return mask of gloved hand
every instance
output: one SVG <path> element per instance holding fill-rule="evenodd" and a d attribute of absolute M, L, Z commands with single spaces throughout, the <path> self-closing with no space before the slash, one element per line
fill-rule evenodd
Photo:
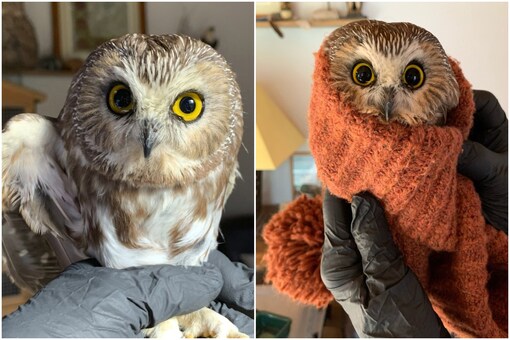
<path fill-rule="evenodd" d="M 481 199 L 483 213 L 487 222 L 496 228 L 508 233 L 508 130 L 508 121 L 505 113 L 494 96 L 488 91 L 473 90 L 476 107 L 473 127 L 468 139 L 463 146 L 463 151 L 459 157 L 458 166 L 458 171 L 472 180 Z"/>
<path fill-rule="evenodd" d="M 218 297 L 211 303 L 209 307 L 221 314 L 231 321 L 238 327 L 239 331 L 248 335 L 254 338 L 254 321 L 253 317 L 254 303 L 254 270 L 241 263 L 233 263 L 220 251 L 214 250 L 209 256 L 208 262 L 213 264 L 220 270 L 224 283 Z"/>
<path fill-rule="evenodd" d="M 117 337 L 143 337 L 142 329 L 150 327 L 175 315 L 188 313 L 206 306 L 218 296 L 224 282 L 219 270 L 210 264 L 199 267 L 186 268 L 175 266 L 163 265 L 128 268 L 121 270 L 103 267 L 95 260 L 90 259 L 70 265 L 64 272 L 38 292 L 30 301 L 2 320 L 3 337 Z"/>
<path fill-rule="evenodd" d="M 324 283 L 349 316 L 358 335 L 362 337 L 449 337 L 448 333 L 435 313 L 426 295 L 413 272 L 406 266 L 392 239 L 383 210 L 375 197 L 368 193 L 361 193 L 353 197 L 351 205 L 326 191 L 323 204 L 325 235 L 321 265 L 321 276 Z"/>

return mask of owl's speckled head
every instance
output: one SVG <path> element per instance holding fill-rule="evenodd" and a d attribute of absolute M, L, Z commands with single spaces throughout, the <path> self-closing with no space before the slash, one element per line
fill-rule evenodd
<path fill-rule="evenodd" d="M 234 74 L 223 57 L 208 45 L 187 36 L 130 34 L 104 43 L 90 55 L 73 81 L 64 107 L 59 117 L 67 150 L 88 169 L 97 171 L 114 180 L 120 180 L 136 186 L 145 185 L 183 185 L 198 180 L 222 164 L 234 164 L 241 141 L 243 121 L 240 93 Z"/>
<path fill-rule="evenodd" d="M 459 98 L 459 88 L 447 57 L 442 46 L 434 35 L 422 28 L 409 23 L 388 23 L 372 20 L 356 21 L 337 29 L 325 40 L 324 47 L 330 62 L 330 70 L 331 82 L 344 98 L 353 104 L 355 109 L 362 114 L 379 116 L 383 121 L 397 121 L 405 125 L 440 124 L 444 122 L 448 111 L 457 106 Z"/>

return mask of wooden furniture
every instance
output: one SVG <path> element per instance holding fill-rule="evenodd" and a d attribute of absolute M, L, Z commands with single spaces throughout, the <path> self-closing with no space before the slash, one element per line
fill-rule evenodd
<path fill-rule="evenodd" d="M 37 91 L 28 88 L 8 81 L 2 80 L 2 128 L 7 121 L 15 115 L 21 113 L 36 113 L 36 104 L 46 99 L 46 95 Z"/>
<path fill-rule="evenodd" d="M 355 21 L 359 21 L 361 18 L 343 18 L 345 19 L 325 20 L 289 20 L 273 21 L 279 27 L 301 28 L 322 27 L 339 27 Z M 271 27 L 268 21 L 257 21 L 256 26 L 258 28 L 262 28 Z"/>
<path fill-rule="evenodd" d="M 36 112 L 36 104 L 46 99 L 46 95 L 42 94 L 42 93 L 14 83 L 3 80 L 2 83 L 2 95 L 3 103 L 2 107 L 17 107 L 21 108 L 27 112 Z"/>

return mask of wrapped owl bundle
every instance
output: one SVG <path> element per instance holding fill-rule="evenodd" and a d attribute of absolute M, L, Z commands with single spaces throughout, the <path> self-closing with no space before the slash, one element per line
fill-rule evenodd
<path fill-rule="evenodd" d="M 461 337 L 507 337 L 507 236 L 486 223 L 482 214 L 480 199 L 471 180 L 457 173 L 457 160 L 473 122 L 474 104 L 472 91 L 457 62 L 445 55 L 440 44 L 432 34 L 412 24 L 389 24 L 372 21 L 366 21 L 349 25 L 335 31 L 327 38 L 317 53 L 309 113 L 310 145 L 320 179 L 332 194 L 350 201 L 355 194 L 369 190 L 383 205 L 393 238 L 408 265 L 418 278 L 436 311 L 449 331 Z M 285 210 L 268 223 L 265 236 L 269 243 L 268 277 L 276 287 L 288 287 L 279 281 L 281 271 L 294 272 L 293 268 L 283 268 L 274 258 L 274 252 L 285 251 L 286 240 L 278 240 L 279 247 L 272 237 L 275 230 L 295 227 L 291 224 L 283 225 Z M 324 296 L 314 301 L 299 294 L 289 294 L 303 302 L 323 305 Z M 404 71 L 392 80 L 389 72 L 397 69 Z M 386 46 L 381 45 L 381 37 L 393 43 Z M 376 83 L 382 87 L 380 93 L 371 85 Z M 316 200 L 308 206 L 317 206 L 321 202 Z M 402 61 L 393 62 L 397 54 Z M 294 282 L 305 282 L 294 276 Z M 323 291 L 323 287 L 317 286 L 315 291 Z M 314 265 L 319 267 L 319 255 Z M 352 89 L 353 83 L 360 88 Z"/>

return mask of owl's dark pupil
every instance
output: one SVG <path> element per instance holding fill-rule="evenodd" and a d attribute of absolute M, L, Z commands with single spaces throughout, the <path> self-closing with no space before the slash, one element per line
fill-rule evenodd
<path fill-rule="evenodd" d="M 372 72 L 370 68 L 368 66 L 364 66 L 364 65 L 358 68 L 356 72 L 356 77 L 359 82 L 363 84 L 366 83 L 367 83 L 371 80 L 372 76 Z"/>
<path fill-rule="evenodd" d="M 113 99 L 115 104 L 118 108 L 124 108 L 128 107 L 131 103 L 132 101 L 132 97 L 131 92 L 127 89 L 119 89 L 114 95 Z"/>
<path fill-rule="evenodd" d="M 182 112 L 187 114 L 191 113 L 195 110 L 196 106 L 195 100 L 193 98 L 189 97 L 184 97 L 180 102 L 179 107 Z"/>
<path fill-rule="evenodd" d="M 411 68 L 406 72 L 405 77 L 406 83 L 412 86 L 415 86 L 419 84 L 421 80 L 421 76 L 420 72 L 416 69 L 415 68 Z"/>

